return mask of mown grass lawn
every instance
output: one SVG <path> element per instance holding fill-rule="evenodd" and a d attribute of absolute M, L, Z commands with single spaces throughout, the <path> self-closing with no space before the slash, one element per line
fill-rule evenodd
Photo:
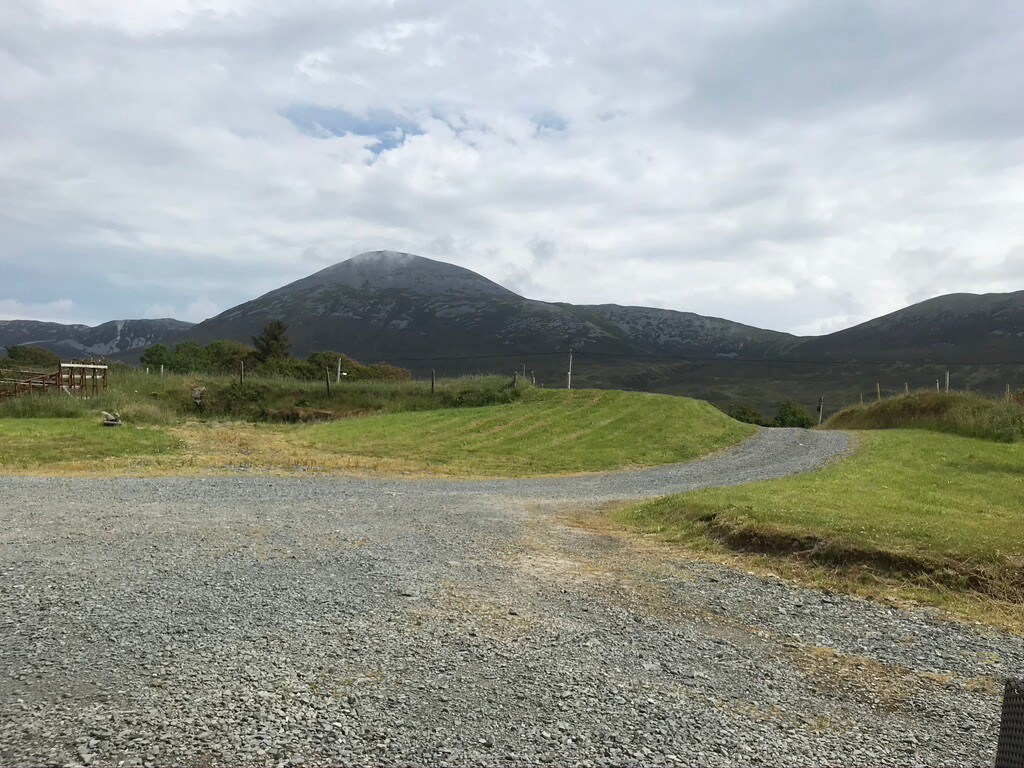
<path fill-rule="evenodd" d="M 114 458 L 147 457 L 171 454 L 178 450 L 180 442 L 162 429 L 125 426 L 114 428 L 103 427 L 99 418 L 23 418 L 0 420 L 0 471 L 7 469 L 21 470 L 83 462 L 95 462 Z"/>
<path fill-rule="evenodd" d="M 624 524 L 692 547 L 722 551 L 741 551 L 810 562 L 863 576 L 867 573 L 899 579 L 907 585 L 978 593 L 1013 602 L 1024 600 L 1024 445 L 999 443 L 920 430 L 856 432 L 859 447 L 855 455 L 817 472 L 732 488 L 697 491 L 630 506 L 613 513 Z"/>
<path fill-rule="evenodd" d="M 708 403 L 677 397 L 615 391 L 530 391 L 521 402 L 499 406 L 394 414 L 309 426 L 295 438 L 322 452 L 399 460 L 411 467 L 447 474 L 483 476 L 517 476 L 574 473 L 663 464 L 690 460 L 734 444 L 755 432 L 754 428 L 730 419 Z"/>

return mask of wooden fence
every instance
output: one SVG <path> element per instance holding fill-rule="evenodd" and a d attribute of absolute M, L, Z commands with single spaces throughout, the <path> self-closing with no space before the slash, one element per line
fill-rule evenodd
<path fill-rule="evenodd" d="M 7 396 L 20 397 L 35 394 L 43 394 L 49 391 L 63 392 L 68 395 L 82 396 L 97 395 L 109 388 L 109 366 L 87 363 L 61 363 L 56 372 L 9 370 L 0 370 L 0 397 Z"/>

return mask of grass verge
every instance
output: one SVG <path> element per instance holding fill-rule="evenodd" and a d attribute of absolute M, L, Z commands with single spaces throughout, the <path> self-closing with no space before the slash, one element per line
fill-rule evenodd
<path fill-rule="evenodd" d="M 580 390 L 576 391 L 528 390 L 520 403 L 493 407 L 398 414 L 314 425 L 296 437 L 322 453 L 402 462 L 407 467 L 441 474 L 498 477 L 567 474 L 656 465 L 690 460 L 737 443 L 754 432 L 755 428 L 732 420 L 707 403 L 684 398 L 617 391 Z"/>
<path fill-rule="evenodd" d="M 868 404 L 848 407 L 829 419 L 825 428 L 858 430 L 867 429 L 899 429 L 904 428 L 923 429 L 1002 442 L 1024 442 L 1024 407 L 1018 399 L 994 399 L 963 392 L 942 392 L 929 390 L 909 393 Z"/>
<path fill-rule="evenodd" d="M 150 457 L 174 455 L 179 449 L 182 443 L 162 429 L 122 427 L 116 428 L 103 428 L 98 419 L 44 419 L 24 418 L 0 420 L 0 469 L 23 469 L 79 462 L 103 463 L 112 460 L 137 460 Z"/>
<path fill-rule="evenodd" d="M 857 454 L 818 472 L 727 489 L 703 490 L 621 508 L 611 514 L 621 524 L 712 555 L 738 554 L 754 558 L 762 565 L 790 576 L 796 574 L 820 584 L 874 596 L 905 598 L 932 604 L 962 615 L 1024 629 L 1020 606 L 1024 599 L 1024 445 L 998 443 L 922 431 L 898 430 L 859 433 Z"/>

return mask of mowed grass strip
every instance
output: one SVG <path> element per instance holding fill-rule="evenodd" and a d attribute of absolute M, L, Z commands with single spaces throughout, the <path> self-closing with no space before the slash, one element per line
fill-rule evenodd
<path fill-rule="evenodd" d="M 731 419 L 707 403 L 678 397 L 616 391 L 534 391 L 525 394 L 522 402 L 507 405 L 427 412 L 393 414 L 314 425 L 295 433 L 294 439 L 326 453 L 398 460 L 426 472 L 453 475 L 492 477 L 568 474 L 657 465 L 690 460 L 738 443 L 756 430 Z"/>
<path fill-rule="evenodd" d="M 21 470 L 86 462 L 99 462 L 111 459 L 160 456 L 176 453 L 181 443 L 162 429 L 125 426 L 106 429 L 98 418 L 23 418 L 0 420 L 0 470 Z"/>
<path fill-rule="evenodd" d="M 896 430 L 856 433 L 859 448 L 853 456 L 817 472 L 726 489 L 702 490 L 630 506 L 613 513 L 620 523 L 701 549 L 753 553 L 825 566 L 838 574 L 892 578 L 910 588 L 923 587 L 926 591 L 913 596 L 944 600 L 931 589 L 969 592 L 1015 603 L 1024 602 L 1024 444 L 1005 444 L 919 430 Z"/>

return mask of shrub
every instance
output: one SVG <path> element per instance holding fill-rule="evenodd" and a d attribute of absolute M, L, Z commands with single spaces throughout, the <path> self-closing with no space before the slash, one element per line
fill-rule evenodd
<path fill-rule="evenodd" d="M 748 403 L 743 403 L 732 408 L 726 412 L 730 417 L 740 422 L 763 426 L 768 426 L 769 424 L 758 410 Z"/>
<path fill-rule="evenodd" d="M 28 345 L 17 345 L 7 348 L 7 361 L 11 366 L 34 368 L 38 367 L 55 369 L 61 362 L 60 356 L 49 350 L 40 347 Z"/>
<path fill-rule="evenodd" d="M 808 411 L 798 404 L 791 400 L 786 400 L 780 406 L 776 418 L 773 420 L 771 425 L 777 427 L 787 427 L 808 428 L 812 427 L 817 423 L 817 419 Z"/>

